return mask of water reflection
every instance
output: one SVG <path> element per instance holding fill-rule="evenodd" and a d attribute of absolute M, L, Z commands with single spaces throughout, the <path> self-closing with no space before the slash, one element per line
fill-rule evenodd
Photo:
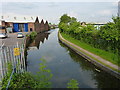
<path fill-rule="evenodd" d="M 81 67 L 83 71 L 87 71 L 90 72 L 88 71 L 92 72 L 90 74 L 92 78 L 90 79 L 95 80 L 95 83 L 93 84 L 95 84 L 97 88 L 120 88 L 120 80 L 114 77 L 113 76 L 106 72 L 95 66 L 86 60 L 82 57 L 77 54 L 72 50 L 64 45 L 60 42 L 60 45 L 66 49 L 66 51 L 70 52 L 68 53 L 71 57 L 76 63 L 79 63 L 80 67 L 80 69 Z M 99 69 L 100 71 L 101 72 L 96 71 L 96 69 Z"/>
<path fill-rule="evenodd" d="M 30 51 L 32 49 L 39 49 L 40 47 L 40 43 L 44 43 L 45 39 L 48 40 L 49 34 L 51 34 L 47 32 L 45 33 L 39 33 L 33 41 L 29 46 Z"/>
<path fill-rule="evenodd" d="M 47 62 L 47 67 L 50 69 L 53 74 L 53 76 L 52 80 L 51 80 L 53 84 L 53 88 L 65 88 L 67 84 L 67 82 L 73 78 L 77 80 L 80 84 L 79 88 L 109 88 L 114 87 L 112 88 L 120 87 L 120 86 L 118 86 L 120 83 L 116 78 L 101 70 L 98 72 L 94 69 L 98 68 L 96 67 L 89 62 L 85 59 L 82 57 L 78 55 L 73 51 L 61 43 L 59 42 L 57 34 L 58 34 L 58 30 L 54 30 L 54 31 L 46 33 L 44 33 L 37 35 L 37 36 L 33 42 L 29 47 L 35 47 L 37 48 L 33 50 L 31 49 L 27 51 L 28 53 L 27 59 L 28 63 L 28 71 L 29 71 L 35 74 L 35 73 L 39 71 L 39 67 L 40 59 L 41 58 L 44 56 L 44 60 L 45 58 Z"/>

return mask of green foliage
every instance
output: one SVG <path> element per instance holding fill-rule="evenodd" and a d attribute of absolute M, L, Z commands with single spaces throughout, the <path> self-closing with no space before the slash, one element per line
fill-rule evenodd
<path fill-rule="evenodd" d="M 51 86 L 51 82 L 49 81 L 52 77 L 53 76 L 50 70 L 48 69 L 47 68 L 45 64 L 47 62 L 43 59 L 41 59 L 42 63 L 40 63 L 40 67 L 39 70 L 40 70 L 37 74 L 36 76 L 35 74 L 35 80 L 38 82 L 40 82 L 39 85 L 38 85 L 34 88 L 40 88 L 38 87 L 43 88 L 50 88 Z"/>
<path fill-rule="evenodd" d="M 71 20 L 70 16 L 66 15 L 68 14 L 63 14 L 65 15 L 61 16 L 60 20 L 60 24 L 61 22 L 65 23 L 69 23 Z"/>
<path fill-rule="evenodd" d="M 31 40 L 33 40 L 37 35 L 37 33 L 35 31 L 33 32 L 29 35 Z"/>
<path fill-rule="evenodd" d="M 113 53 L 108 52 L 100 49 L 95 48 L 90 45 L 80 41 L 81 40 L 78 40 L 74 38 L 67 34 L 63 33 L 61 33 L 62 37 L 63 37 L 67 40 L 71 42 L 84 49 L 90 51 L 90 52 L 99 56 L 102 57 L 102 58 L 107 60 L 117 65 L 118 65 L 118 55 L 117 55 Z M 120 64 L 119 65 L 120 67 Z"/>
<path fill-rule="evenodd" d="M 52 77 L 51 71 L 48 69 L 47 68 L 45 64 L 45 60 L 41 60 L 40 67 L 39 69 L 41 70 L 36 74 L 38 75 L 34 75 L 29 72 L 19 73 L 14 73 L 13 75 L 13 79 L 11 81 L 9 88 L 14 88 L 19 89 L 21 88 L 26 89 L 30 90 L 28 89 L 39 88 L 49 88 L 51 87 L 51 83 L 50 80 Z M 9 64 L 11 65 L 8 65 L 8 72 L 5 78 L 3 79 L 2 84 L 2 89 L 5 89 L 8 83 L 8 81 L 12 71 L 11 66 L 13 64 Z"/>
<path fill-rule="evenodd" d="M 2 83 L 2 88 L 6 88 L 7 85 L 11 74 L 13 69 L 12 68 L 12 63 L 8 62 L 7 65 L 7 71 L 8 69 L 6 76 L 3 78 Z"/>
<path fill-rule="evenodd" d="M 67 88 L 72 88 L 73 90 L 80 87 L 77 86 L 80 84 L 76 81 L 78 80 L 72 79 L 68 82 L 70 83 L 67 83 Z"/>
<path fill-rule="evenodd" d="M 97 28 L 93 25 L 91 25 L 81 26 L 79 22 L 77 22 L 74 18 L 74 23 L 71 18 L 70 21 L 69 22 L 65 22 L 65 21 L 60 19 L 64 16 L 64 18 L 67 17 L 72 18 L 68 16 L 64 15 L 60 18 L 59 28 L 61 33 L 62 32 L 66 34 L 68 34 L 72 37 L 83 42 L 92 46 L 92 47 L 104 50 L 108 52 L 114 53 L 114 54 L 118 55 L 118 59 L 120 56 L 120 50 L 119 52 L 120 48 L 120 17 L 113 17 L 113 22 L 110 22 L 105 25 L 101 26 L 99 31 L 98 29 L 97 31 Z M 118 63 L 120 63 L 120 60 L 113 58 L 113 62 L 114 61 Z"/>

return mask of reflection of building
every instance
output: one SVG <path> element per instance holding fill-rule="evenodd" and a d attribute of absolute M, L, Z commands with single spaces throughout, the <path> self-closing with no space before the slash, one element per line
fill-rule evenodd
<path fill-rule="evenodd" d="M 6 18 L 4 19 L 3 15 L 0 23 L 0 31 L 3 32 L 27 32 L 36 31 L 38 33 L 49 30 L 49 28 L 45 28 L 50 26 L 48 24 L 44 24 L 43 18 L 41 21 L 41 23 L 39 23 L 39 21 L 38 17 L 36 18 L 30 17 L 32 18 L 24 18 L 26 17 L 22 18 L 21 17 L 19 18 L 16 17 L 12 18 Z"/>
<path fill-rule="evenodd" d="M 49 33 L 40 33 L 36 36 L 35 40 L 29 45 L 30 49 L 31 47 L 35 49 L 39 49 L 40 44 L 41 43 L 39 42 L 44 43 L 46 37 L 46 41 L 48 39 Z"/>

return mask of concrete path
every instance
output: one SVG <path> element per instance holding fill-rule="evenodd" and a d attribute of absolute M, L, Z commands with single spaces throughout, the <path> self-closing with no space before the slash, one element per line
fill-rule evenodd
<path fill-rule="evenodd" d="M 102 58 L 101 57 L 94 54 L 76 45 L 68 41 L 61 36 L 61 34 L 59 34 L 61 39 L 73 46 L 75 47 L 81 51 L 86 53 L 95 58 L 99 61 L 106 64 L 107 65 L 115 69 L 120 70 L 120 67 L 119 67 L 116 65 Z"/>

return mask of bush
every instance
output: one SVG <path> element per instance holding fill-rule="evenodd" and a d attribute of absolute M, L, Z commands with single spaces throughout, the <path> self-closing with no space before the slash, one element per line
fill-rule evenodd
<path fill-rule="evenodd" d="M 32 41 L 37 35 L 37 33 L 35 31 L 33 32 L 29 35 Z"/>
<path fill-rule="evenodd" d="M 28 89 L 39 88 L 49 88 L 51 87 L 51 83 L 50 80 L 52 77 L 51 71 L 48 69 L 47 68 L 45 64 L 46 63 L 45 60 L 41 60 L 40 66 L 39 70 L 41 70 L 36 74 L 38 75 L 34 75 L 29 72 L 19 73 L 14 73 L 12 79 L 10 83 L 9 89 L 17 89 L 15 88 L 20 89 L 26 89 L 30 90 Z M 7 65 L 10 67 L 6 76 L 2 81 L 2 89 L 5 89 L 7 86 L 11 73 L 12 70 L 11 65 Z"/>
<path fill-rule="evenodd" d="M 68 19 L 70 20 L 68 23 L 63 21 L 64 20 L 66 20 L 61 18 L 63 18 L 63 16 L 61 16 L 59 25 L 60 31 L 61 32 L 66 33 L 64 34 L 68 34 L 72 37 L 88 44 L 95 48 L 101 49 L 103 50 L 117 54 L 119 53 L 120 56 L 120 52 L 118 51 L 120 48 L 119 42 L 120 34 L 120 18 L 116 17 L 113 17 L 113 22 L 110 22 L 103 26 L 101 26 L 100 30 L 96 30 L 98 29 L 93 25 L 91 25 L 81 26 L 80 23 L 74 20 L 74 23 L 73 21 L 72 23 L 72 19 Z M 68 16 L 64 16 L 64 17 L 65 18 Z M 69 15 L 68 18 L 70 18 Z"/>

